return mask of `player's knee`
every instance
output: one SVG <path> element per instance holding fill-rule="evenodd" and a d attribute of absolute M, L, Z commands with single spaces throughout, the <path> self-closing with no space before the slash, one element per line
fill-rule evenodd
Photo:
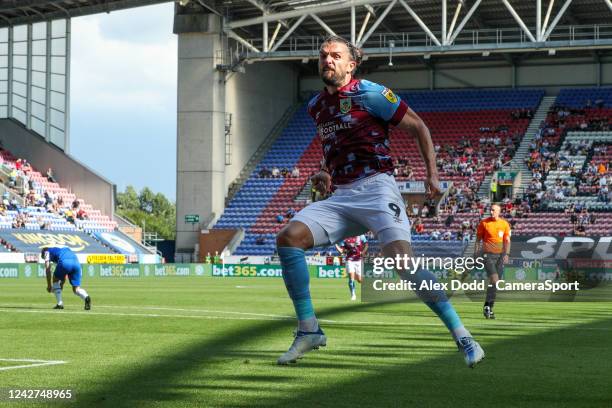
<path fill-rule="evenodd" d="M 389 242 L 383 246 L 382 250 L 384 257 L 394 257 L 397 255 L 407 255 L 410 257 L 414 256 L 410 242 L 403 240 L 395 240 L 390 242 Z"/>
<path fill-rule="evenodd" d="M 290 222 L 277 234 L 277 247 L 291 247 L 303 249 L 307 249 L 313 246 L 311 234 L 308 229 L 304 224 L 297 222 Z"/>

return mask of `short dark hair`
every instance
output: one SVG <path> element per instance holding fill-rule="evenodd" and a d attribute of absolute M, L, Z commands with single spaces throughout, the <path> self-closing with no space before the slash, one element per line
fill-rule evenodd
<path fill-rule="evenodd" d="M 321 45 L 321 49 L 325 44 L 334 43 L 341 43 L 346 45 L 349 51 L 349 55 L 354 62 L 356 62 L 356 67 L 352 74 L 354 74 L 361 64 L 364 55 L 362 50 L 351 42 L 340 36 L 336 35 L 331 35 L 326 37 Z"/>
<path fill-rule="evenodd" d="M 48 252 L 49 248 L 47 247 L 43 247 L 41 250 L 41 257 L 45 258 L 44 257 L 45 252 Z"/>

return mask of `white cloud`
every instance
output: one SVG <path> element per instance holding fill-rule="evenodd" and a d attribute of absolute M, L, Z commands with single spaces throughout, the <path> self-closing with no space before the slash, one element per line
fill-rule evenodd
<path fill-rule="evenodd" d="M 118 185 L 121 190 L 129 183 L 139 188 L 147 186 L 174 199 L 176 179 L 176 128 L 177 38 L 172 32 L 173 10 L 172 3 L 72 19 L 71 32 L 71 154 Z"/>
<path fill-rule="evenodd" d="M 174 3 L 165 3 L 167 4 L 142 7 L 138 7 L 111 13 L 111 18 L 100 18 L 100 27 L 103 37 L 122 41 L 145 43 L 159 43 L 164 41 L 172 31 L 172 26 L 174 14 Z M 138 29 L 133 29 L 136 23 Z"/>
<path fill-rule="evenodd" d="M 172 32 L 172 3 L 153 7 L 147 7 L 139 10 L 138 18 L 128 19 L 120 14 L 132 11 L 96 15 L 73 19 L 72 25 L 71 104 L 86 104 L 93 109 L 105 109 L 111 111 L 133 111 L 148 112 L 152 115 L 176 113 L 177 42 L 177 38 Z M 151 32 L 146 10 L 154 11 L 157 16 L 160 10 L 169 13 L 170 19 L 166 27 L 158 27 L 156 38 L 160 41 L 148 42 L 130 38 L 128 32 Z M 111 27 L 122 27 L 126 37 L 114 36 L 110 38 L 104 36 L 100 26 L 105 24 Z M 116 19 L 123 24 L 104 22 Z M 167 30 L 167 35 L 163 36 L 163 30 Z"/>

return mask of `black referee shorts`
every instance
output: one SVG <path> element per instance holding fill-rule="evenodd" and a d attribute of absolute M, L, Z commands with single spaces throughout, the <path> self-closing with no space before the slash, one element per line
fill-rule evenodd
<path fill-rule="evenodd" d="M 501 280 L 503 278 L 504 268 L 504 260 L 503 262 L 504 255 L 503 253 L 499 254 L 491 253 L 485 253 L 483 254 L 485 270 L 489 278 L 493 274 L 498 274 L 498 276 Z"/>

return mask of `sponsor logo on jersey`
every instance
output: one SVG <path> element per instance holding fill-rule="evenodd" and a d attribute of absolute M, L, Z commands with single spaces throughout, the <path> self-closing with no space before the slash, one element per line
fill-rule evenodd
<path fill-rule="evenodd" d="M 382 93 L 389 102 L 394 104 L 397 103 L 398 99 L 396 95 L 388 88 L 385 88 Z"/>
<path fill-rule="evenodd" d="M 346 122 L 342 123 L 338 123 L 331 121 L 323 124 L 319 125 L 317 129 L 320 136 L 323 141 L 330 137 L 334 135 L 337 131 L 345 129 L 351 129 L 351 124 Z"/>

